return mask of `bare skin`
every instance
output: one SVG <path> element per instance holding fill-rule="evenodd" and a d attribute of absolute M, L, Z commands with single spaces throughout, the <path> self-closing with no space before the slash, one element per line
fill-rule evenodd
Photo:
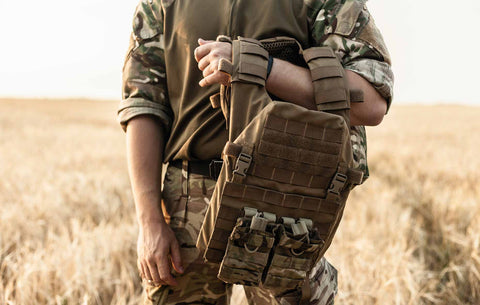
<path fill-rule="evenodd" d="M 308 109 L 316 109 L 314 97 L 314 89 L 309 70 L 279 59 L 275 59 L 273 63 L 272 69 L 266 84 L 267 91 L 286 101 L 292 102 Z M 385 100 L 369 82 L 359 75 L 346 69 L 346 77 L 350 89 L 361 89 L 364 93 L 364 103 L 352 103 L 350 113 L 351 125 L 360 125 L 375 126 L 381 123 L 387 108 L 387 104 Z M 218 70 L 218 63 L 223 57 L 231 62 L 231 44 L 223 42 L 207 41 L 199 38 L 199 46 L 195 50 L 195 59 L 197 60 L 199 69 L 203 72 L 203 79 L 198 83 L 203 87 L 219 83 L 220 84 L 228 85 L 230 81 L 230 76 Z"/>
<path fill-rule="evenodd" d="M 160 207 L 161 197 L 160 185 L 165 135 L 161 126 L 155 118 L 147 115 L 136 117 L 129 121 L 127 128 L 127 159 L 139 226 L 140 230 L 137 244 L 138 266 L 141 277 L 155 285 L 178 285 L 171 273 L 172 267 L 181 274 L 183 270 L 178 243 L 173 232 L 165 221 Z M 292 102 L 310 109 L 316 109 L 312 82 L 309 70 L 291 64 L 275 58 L 271 73 L 266 84 L 266 89 L 283 100 Z M 347 70 L 346 75 L 350 88 L 363 90 L 365 99 L 364 103 L 353 104 L 350 113 L 352 125 L 378 125 L 382 120 L 386 110 L 386 102 L 378 93 L 370 83 L 355 73 Z M 195 51 L 195 58 L 204 77 L 198 84 L 203 87 L 218 84 L 228 85 L 230 81 L 230 76 L 218 70 L 218 62 L 222 57 L 231 61 L 231 44 L 199 39 L 199 46 Z"/>
<path fill-rule="evenodd" d="M 139 233 L 137 245 L 138 258 L 137 263 L 141 277 L 156 285 L 176 285 L 177 283 L 171 274 L 171 265 L 178 273 L 183 273 L 180 254 L 180 249 L 174 233 L 165 221 L 160 207 L 161 191 L 160 183 L 161 179 L 164 144 L 164 131 L 156 119 L 150 116 L 138 116 L 129 121 L 127 128 L 127 159 L 130 178 L 136 209 L 137 220 L 139 224 Z"/>

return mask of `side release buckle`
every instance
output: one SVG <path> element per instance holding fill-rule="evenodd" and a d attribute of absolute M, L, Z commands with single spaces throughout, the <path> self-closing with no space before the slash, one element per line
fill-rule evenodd
<path fill-rule="evenodd" d="M 347 181 L 348 177 L 345 175 L 341 173 L 337 172 L 334 177 L 329 187 L 328 192 L 337 196 L 339 196 L 341 191 L 342 191 Z"/>
<path fill-rule="evenodd" d="M 232 172 L 235 174 L 245 177 L 248 170 L 250 166 L 252 161 L 252 157 L 249 155 L 244 153 L 240 153 L 237 159 L 235 170 Z"/>

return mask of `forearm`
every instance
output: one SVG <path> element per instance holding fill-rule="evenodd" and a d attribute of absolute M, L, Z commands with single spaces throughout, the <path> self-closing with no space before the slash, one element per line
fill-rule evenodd
<path fill-rule="evenodd" d="M 279 59 L 275 59 L 272 68 L 271 73 L 267 81 L 266 88 L 269 92 L 286 101 L 292 102 L 309 109 L 316 109 L 313 84 L 309 70 Z M 351 125 L 366 125 L 373 126 L 377 125 L 381 122 L 386 111 L 387 103 L 369 82 L 354 72 L 346 70 L 346 78 L 350 89 L 361 89 L 364 93 L 364 103 L 352 103 L 350 114 Z"/>
<path fill-rule="evenodd" d="M 164 223 L 164 219 L 160 204 L 161 200 L 161 183 L 164 135 L 161 125 L 152 116 L 138 116 L 129 121 L 127 128 L 127 160 L 130 178 L 135 204 L 137 215 L 137 219 L 141 227 L 151 222 Z"/>

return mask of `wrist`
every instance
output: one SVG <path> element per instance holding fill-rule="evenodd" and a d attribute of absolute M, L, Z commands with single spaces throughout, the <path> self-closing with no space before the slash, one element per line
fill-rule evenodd
<path fill-rule="evenodd" d="M 268 59 L 267 70 L 267 74 L 266 79 L 268 79 L 272 70 L 274 57 L 271 55 L 269 55 Z"/>
<path fill-rule="evenodd" d="M 142 230 L 142 231 L 160 227 L 167 226 L 167 224 L 164 218 L 163 217 L 155 218 L 151 217 L 147 217 L 140 219 L 138 216 L 137 219 L 139 225 L 139 229 Z"/>

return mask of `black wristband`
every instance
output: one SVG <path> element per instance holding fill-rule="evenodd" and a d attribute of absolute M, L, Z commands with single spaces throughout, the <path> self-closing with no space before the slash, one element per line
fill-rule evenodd
<path fill-rule="evenodd" d="M 271 72 L 273 64 L 273 58 L 274 60 L 273 56 L 269 55 L 267 69 L 267 74 L 266 78 L 268 79 L 269 76 Z"/>

